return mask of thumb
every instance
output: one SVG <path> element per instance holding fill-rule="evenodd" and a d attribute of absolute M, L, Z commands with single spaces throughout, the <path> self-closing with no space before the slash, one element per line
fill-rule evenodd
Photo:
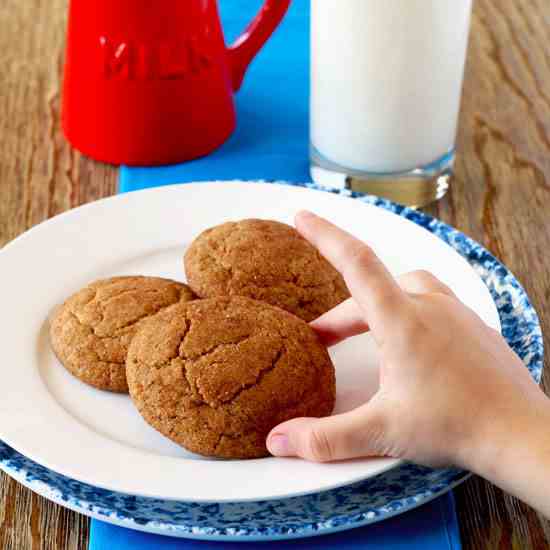
<path fill-rule="evenodd" d="M 295 456 L 316 462 L 327 462 L 369 456 L 379 456 L 383 447 L 384 423 L 382 415 L 375 412 L 373 407 L 366 404 L 350 412 L 325 418 L 299 418 L 288 421 L 277 426 L 269 433 L 267 440 L 268 451 L 275 456 Z"/>

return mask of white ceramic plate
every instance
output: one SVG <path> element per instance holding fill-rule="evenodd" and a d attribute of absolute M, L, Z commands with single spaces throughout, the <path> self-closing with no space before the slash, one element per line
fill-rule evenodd
<path fill-rule="evenodd" d="M 154 189 L 105 199 L 60 215 L 30 230 L 0 251 L 0 271 L 2 275 L 0 324 L 3 328 L 4 371 L 0 388 L 0 439 L 34 461 L 64 475 L 100 488 L 147 497 L 199 502 L 257 501 L 300 495 L 338 487 L 373 476 L 398 465 L 399 461 L 388 459 L 368 459 L 321 465 L 296 460 L 271 458 L 247 461 L 225 461 L 204 459 L 179 448 L 150 428 L 134 409 L 128 397 L 94 390 L 70 376 L 52 355 L 47 338 L 48 317 L 55 306 L 92 279 L 123 274 L 157 275 L 183 280 L 182 256 L 186 247 L 200 231 L 227 220 L 255 217 L 291 222 L 296 211 L 305 207 L 327 218 L 369 243 L 395 274 L 415 269 L 429 269 L 445 282 L 491 326 L 500 329 L 498 314 L 487 288 L 465 260 L 429 232 L 396 215 L 360 202 L 321 192 L 284 186 L 228 182 L 192 184 Z M 377 390 L 376 354 L 368 335 L 352 339 L 331 350 L 337 371 L 337 412 L 348 410 Z"/>

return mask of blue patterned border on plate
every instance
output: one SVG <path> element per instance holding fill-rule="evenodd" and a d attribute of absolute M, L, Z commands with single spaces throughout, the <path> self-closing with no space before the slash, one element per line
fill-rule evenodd
<path fill-rule="evenodd" d="M 200 504 L 141 498 L 95 488 L 55 473 L 37 464 L 0 442 L 0 468 L 30 489 L 60 504 L 96 518 L 131 528 L 168 535 L 190 538 L 224 540 L 268 540 L 314 536 L 349 529 L 382 520 L 420 505 L 449 490 L 467 478 L 467 473 L 453 469 L 437 470 L 406 464 L 377 477 L 345 487 L 313 495 L 258 503 Z M 400 206 L 385 200 L 341 190 L 328 191 L 351 197 L 393 212 L 412 221 L 438 236 L 468 260 L 489 288 L 499 311 L 503 334 L 509 344 L 521 358 L 535 380 L 540 383 L 543 366 L 543 338 L 537 315 L 524 290 L 511 272 L 479 244 L 453 228 L 421 212 Z M 299 184 L 312 189 L 326 191 L 313 184 Z"/>

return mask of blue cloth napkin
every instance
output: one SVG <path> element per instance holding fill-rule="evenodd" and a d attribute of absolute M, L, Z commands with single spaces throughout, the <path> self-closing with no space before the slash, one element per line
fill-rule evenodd
<path fill-rule="evenodd" d="M 300 182 L 309 180 L 308 147 L 309 0 L 294 0 L 288 15 L 271 40 L 254 61 L 237 96 L 238 127 L 232 137 L 219 149 L 207 157 L 179 165 L 150 168 L 121 168 L 119 192 L 124 192 L 181 182 L 234 179 L 282 180 Z M 213 550 L 245 548 L 249 550 L 290 548 L 314 550 L 357 549 L 448 549 L 457 550 L 461 548 L 457 519 L 452 494 L 448 494 L 418 509 L 375 525 L 329 536 L 298 541 L 263 543 L 222 543 L 182 540 L 140 533 L 96 521 L 92 522 L 90 550 L 165 549 Z M 226 37 L 228 42 L 238 35 L 261 4 L 261 0 L 219 0 Z"/>
<path fill-rule="evenodd" d="M 321 537 L 286 541 L 262 542 L 218 542 L 196 541 L 172 538 L 132 531 L 95 520 L 92 523 L 90 538 L 90 550 L 144 550 L 148 549 L 163 550 L 380 550 L 460 550 L 461 546 L 456 520 L 453 497 L 450 493 L 417 509 L 377 524 L 349 531 Z"/>

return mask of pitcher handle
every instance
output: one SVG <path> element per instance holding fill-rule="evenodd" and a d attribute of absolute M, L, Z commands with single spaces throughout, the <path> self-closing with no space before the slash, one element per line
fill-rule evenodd
<path fill-rule="evenodd" d="M 228 49 L 233 87 L 234 91 L 238 91 L 241 86 L 244 76 L 249 65 L 261 48 L 270 37 L 281 21 L 287 11 L 290 4 L 291 0 L 266 0 L 261 9 L 254 19 L 243 32 Z"/>

